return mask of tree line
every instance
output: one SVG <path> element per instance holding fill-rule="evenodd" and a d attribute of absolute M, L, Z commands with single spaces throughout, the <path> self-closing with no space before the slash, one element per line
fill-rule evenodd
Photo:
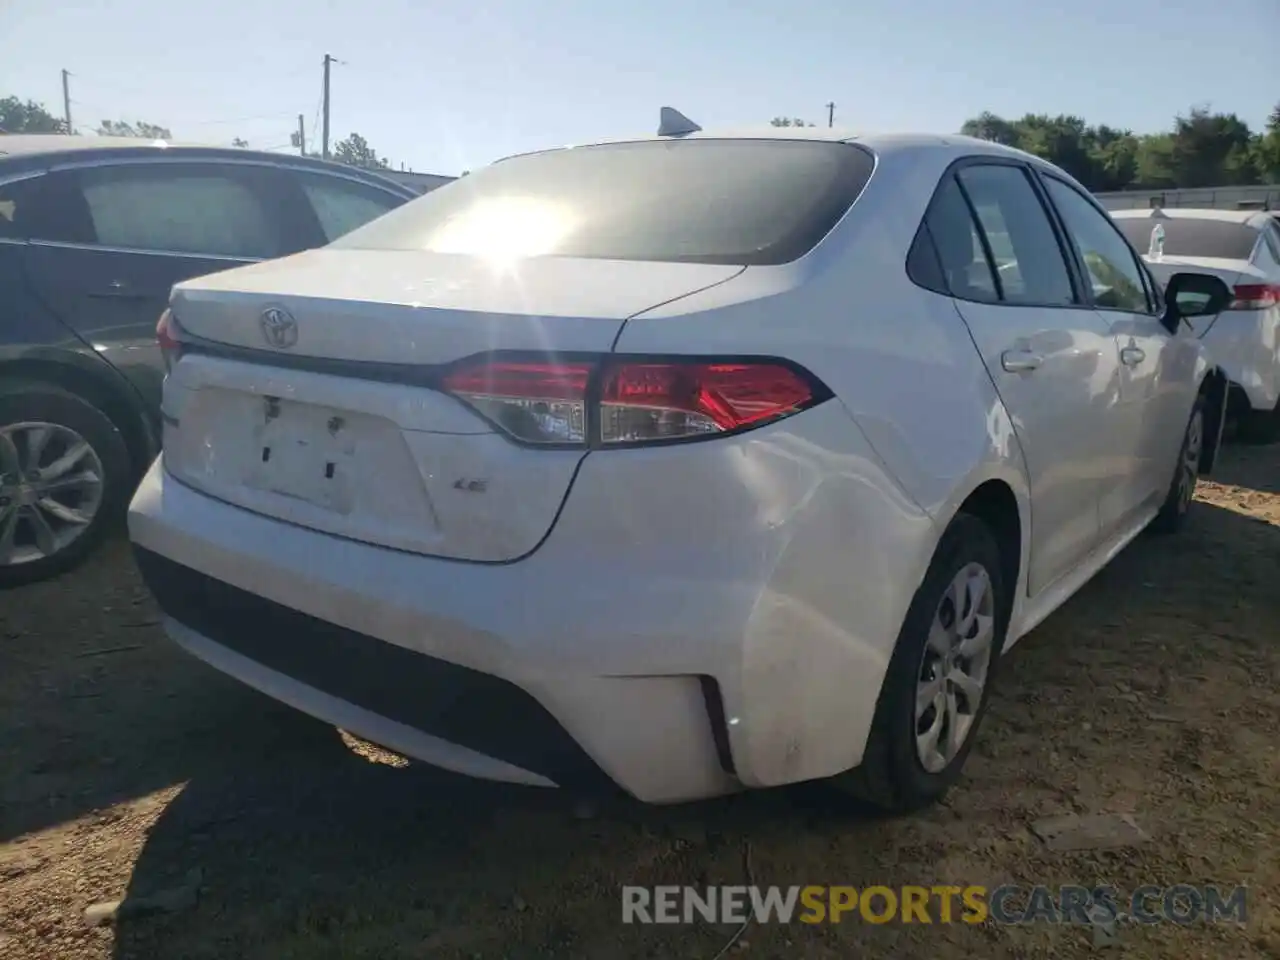
<path fill-rule="evenodd" d="M 44 105 L 32 100 L 23 101 L 15 96 L 0 97 L 0 133 L 39 133 L 64 134 L 68 133 L 65 120 L 52 115 Z M 330 159 L 345 164 L 370 169 L 389 169 L 389 161 L 377 153 L 360 134 L 354 133 L 334 143 L 330 152 Z M 132 137 L 153 140 L 171 140 L 172 136 L 170 129 L 162 125 L 141 121 L 102 120 L 93 130 L 99 136 Z M 233 147 L 246 148 L 251 144 L 242 138 L 237 137 L 232 140 Z M 298 133 L 294 132 L 289 139 L 295 148 L 299 147 Z M 319 152 L 307 151 L 306 156 L 319 157 Z"/>
<path fill-rule="evenodd" d="M 1280 103 L 1270 113 L 1264 130 L 1254 131 L 1235 113 L 1216 113 L 1199 106 L 1176 118 L 1168 132 L 1140 134 L 1102 124 L 1094 127 L 1077 116 L 1030 114 L 1012 121 L 987 112 L 965 122 L 960 133 L 1013 146 L 1055 163 L 1094 192 L 1155 188 L 1167 189 L 1280 184 Z"/>
<path fill-rule="evenodd" d="M 1218 113 L 1198 106 L 1176 117 L 1170 131 L 1143 134 L 1105 124 L 1093 125 L 1073 115 L 1028 114 L 1019 119 L 1007 119 L 987 111 L 963 123 L 960 133 L 1019 148 L 1057 164 L 1094 192 L 1136 189 L 1171 189 L 1280 183 L 1280 107 L 1277 103 L 1262 130 L 1255 131 L 1235 113 Z M 11 133 L 66 133 L 66 123 L 37 102 L 10 96 L 0 98 L 0 131 Z M 332 145 L 331 160 L 368 169 L 389 169 L 389 163 L 359 134 L 354 132 Z M 102 120 L 95 129 L 97 134 L 171 140 L 169 128 L 153 123 Z M 815 125 L 801 118 L 778 116 L 770 122 L 777 127 L 803 127 Z M 248 141 L 236 137 L 233 146 L 249 147 Z M 298 134 L 290 135 L 294 148 L 299 147 Z"/>
<path fill-rule="evenodd" d="M 1234 113 L 1217 113 L 1199 106 L 1176 118 L 1170 131 L 1144 134 L 1103 124 L 1091 125 L 1079 117 L 1067 115 L 1028 114 L 1019 119 L 1006 119 L 988 111 L 963 123 L 960 133 L 1011 146 L 1044 158 L 1068 172 L 1092 191 L 1105 192 L 1138 189 L 1171 189 L 1280 183 L 1280 104 L 1276 104 L 1263 130 L 1254 131 Z M 811 127 L 815 125 L 801 118 L 779 116 L 770 121 L 774 127 Z"/>

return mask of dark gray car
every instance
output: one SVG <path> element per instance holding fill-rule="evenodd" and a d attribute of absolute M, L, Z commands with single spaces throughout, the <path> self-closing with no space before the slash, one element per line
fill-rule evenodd
<path fill-rule="evenodd" d="M 44 578 L 66 570 L 83 558 L 122 512 L 137 480 L 159 450 L 160 387 L 165 372 L 154 334 L 173 284 L 185 279 L 317 247 L 417 196 L 413 190 L 374 174 L 337 164 L 248 150 L 177 146 L 132 139 L 0 135 L 0 587 Z"/>

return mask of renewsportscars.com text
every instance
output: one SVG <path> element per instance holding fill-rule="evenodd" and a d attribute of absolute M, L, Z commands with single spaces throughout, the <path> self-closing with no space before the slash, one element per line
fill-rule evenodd
<path fill-rule="evenodd" d="M 1113 887 L 1000 885 L 996 887 L 943 885 L 887 887 L 866 887 L 809 885 L 785 887 L 728 886 L 700 888 L 672 886 L 622 887 L 622 922 L 643 924 L 742 923 L 750 919 L 758 923 L 838 923 L 845 920 L 870 923 L 979 924 L 989 921 L 1001 924 L 1051 923 L 1086 924 L 1120 918 L 1139 923 L 1245 922 L 1247 918 L 1247 889 L 1184 885 L 1138 887 L 1125 898 Z"/>

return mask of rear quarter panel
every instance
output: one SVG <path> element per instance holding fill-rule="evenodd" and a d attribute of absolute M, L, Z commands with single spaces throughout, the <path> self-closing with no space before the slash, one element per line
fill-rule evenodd
<path fill-rule="evenodd" d="M 800 363 L 835 391 L 843 428 L 825 417 L 824 430 L 846 430 L 859 459 L 813 459 L 813 495 L 795 503 L 787 540 L 769 560 L 766 585 L 748 623 L 743 689 L 767 689 L 788 672 L 781 661 L 799 656 L 790 637 L 802 636 L 819 651 L 825 679 L 807 678 L 813 696 L 835 703 L 850 696 L 849 676 L 860 675 L 857 692 L 871 710 L 904 616 L 933 555 L 937 539 L 970 493 L 985 480 L 1000 480 L 1012 489 L 1023 519 L 1020 555 L 1025 555 L 1030 514 L 1022 455 L 1008 417 L 963 322 L 949 299 L 919 289 L 906 276 L 905 257 L 946 160 L 879 168 L 852 212 L 823 244 L 800 261 L 782 267 L 752 268 L 726 283 L 628 320 L 615 345 L 616 352 L 778 356 Z M 771 742 L 761 755 L 796 760 L 757 774 L 760 782 L 781 782 L 800 769 L 813 776 L 835 772 L 860 760 L 862 744 L 841 743 L 840 730 L 857 730 L 854 717 L 833 707 L 826 713 L 811 704 L 803 723 L 776 716 L 772 730 L 807 730 L 799 745 Z M 813 755 L 819 729 L 833 746 Z M 811 449 L 836 447 L 829 437 Z"/>
<path fill-rule="evenodd" d="M 906 255 L 938 180 L 955 155 L 936 150 L 879 166 L 860 199 L 833 233 L 805 258 L 783 267 L 751 268 L 730 282 L 639 315 L 626 323 L 615 347 L 616 351 L 781 356 L 798 362 L 826 382 L 875 450 L 888 476 L 937 523 L 946 525 L 969 493 L 988 478 L 1009 484 L 1027 516 L 1025 468 L 1011 423 L 978 352 L 951 300 L 919 288 L 906 275 Z"/>

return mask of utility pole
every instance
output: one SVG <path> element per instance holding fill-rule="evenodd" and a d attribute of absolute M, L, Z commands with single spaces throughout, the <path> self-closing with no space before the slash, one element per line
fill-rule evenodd
<path fill-rule="evenodd" d="M 835 103 L 830 101 L 826 106 L 828 110 L 828 126 L 829 128 L 833 127 Z"/>
<path fill-rule="evenodd" d="M 303 114 L 298 114 L 298 144 L 300 156 L 306 156 L 306 147 L 304 117 Z"/>
<path fill-rule="evenodd" d="M 64 103 L 64 118 L 66 126 L 66 133 L 69 135 L 73 133 L 71 107 L 71 102 L 69 92 L 69 71 L 63 68 L 61 72 Z"/>
<path fill-rule="evenodd" d="M 329 159 L 330 121 L 330 68 L 333 60 L 332 56 L 326 53 L 323 60 L 323 116 L 322 139 L 322 155 L 325 160 Z"/>

